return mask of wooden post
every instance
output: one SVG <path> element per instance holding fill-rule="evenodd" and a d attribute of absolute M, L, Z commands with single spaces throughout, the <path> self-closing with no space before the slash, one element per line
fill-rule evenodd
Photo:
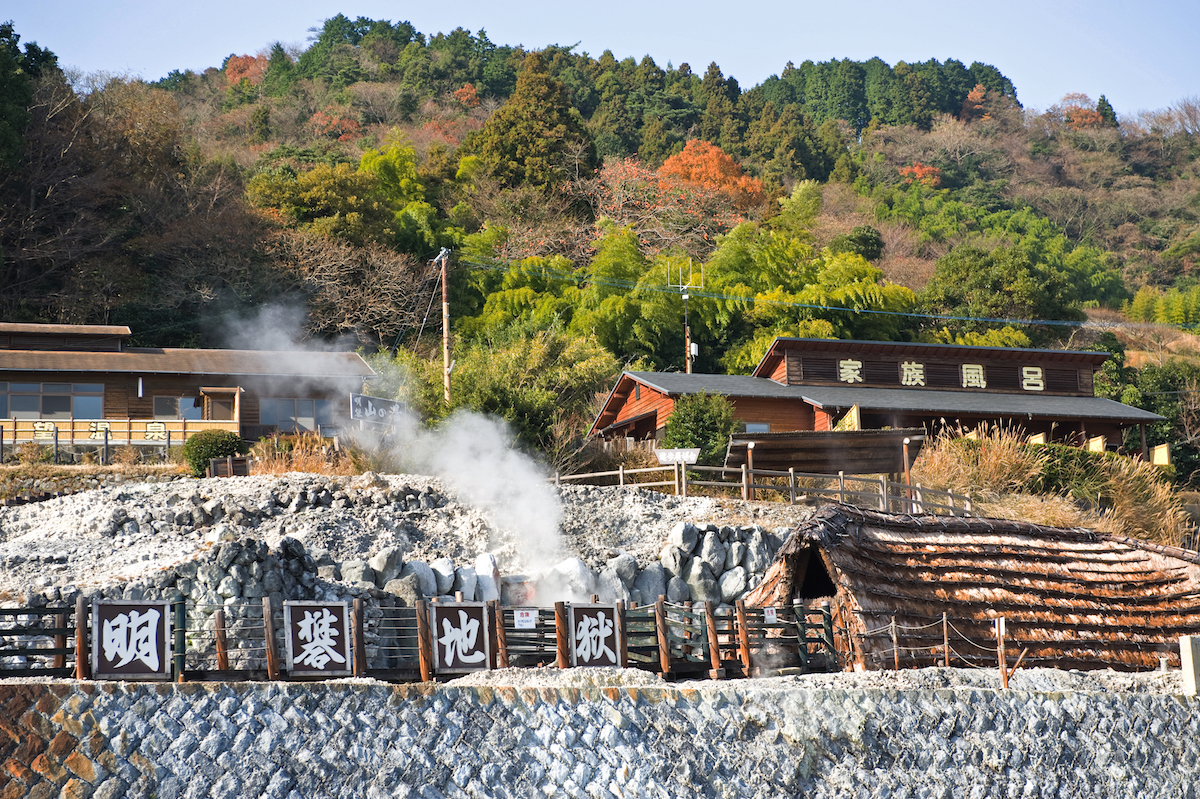
<path fill-rule="evenodd" d="M 692 637 L 692 633 L 691 629 L 692 623 L 692 618 L 691 613 L 693 608 L 693 604 L 692 600 L 686 600 L 684 603 L 686 623 L 685 623 L 683 636 L 685 640 L 690 641 Z M 691 655 L 694 649 L 689 642 L 682 645 L 682 650 L 685 655 Z"/>
<path fill-rule="evenodd" d="M 89 679 L 90 675 L 89 649 L 87 632 L 88 608 L 83 597 L 79 596 L 76 601 L 75 610 L 75 646 L 76 650 L 75 677 L 79 680 Z"/>
<path fill-rule="evenodd" d="M 796 495 L 797 487 L 794 467 L 789 467 L 789 482 L 790 504 L 794 506 L 796 503 Z"/>
<path fill-rule="evenodd" d="M 746 608 L 743 600 L 738 600 L 735 605 L 735 609 L 739 648 L 744 670 L 744 675 L 748 677 L 752 676 L 752 665 Z"/>
<path fill-rule="evenodd" d="M 944 646 L 944 660 L 943 664 L 946 668 L 950 666 L 950 651 L 948 629 L 948 617 L 946 612 L 944 611 L 942 615 L 942 619 Z"/>
<path fill-rule="evenodd" d="M 223 671 L 229 671 L 229 666 L 228 649 L 227 645 L 225 616 L 223 608 L 218 608 L 214 615 L 214 635 L 218 670 Z"/>
<path fill-rule="evenodd" d="M 711 668 L 710 679 L 720 679 L 725 675 L 722 666 L 720 645 L 715 616 L 715 603 L 711 601 L 705 601 L 705 619 Z"/>
<path fill-rule="evenodd" d="M 570 667 L 570 642 L 571 632 L 569 628 L 569 619 L 565 602 L 559 601 L 554 604 L 557 655 L 557 665 L 561 670 Z"/>
<path fill-rule="evenodd" d="M 1001 677 L 1002 689 L 1008 689 L 1008 674 L 1006 661 L 1005 642 L 1005 617 L 1002 616 L 995 620 L 995 625 L 997 640 L 997 654 Z"/>
<path fill-rule="evenodd" d="M 838 488 L 839 500 L 842 504 L 846 504 L 845 491 L 845 480 L 844 471 L 838 470 Z"/>
<path fill-rule="evenodd" d="M 64 609 L 64 612 L 55 616 L 55 627 L 59 628 L 60 632 L 56 633 L 54 641 L 54 648 L 61 650 L 65 650 L 67 645 L 66 637 L 67 615 Z M 57 669 L 65 668 L 66 662 L 66 657 L 65 652 L 60 652 L 54 656 L 53 667 Z"/>
<path fill-rule="evenodd" d="M 599 604 L 599 594 L 590 594 L 590 604 Z"/>
<path fill-rule="evenodd" d="M 454 594 L 454 600 L 456 603 L 460 603 L 464 601 L 464 595 L 462 591 L 456 591 Z"/>
<path fill-rule="evenodd" d="M 898 635 L 897 623 L 895 616 L 892 616 L 890 626 L 891 636 L 893 644 L 894 664 L 895 671 L 900 669 L 899 660 Z"/>
<path fill-rule="evenodd" d="M 177 591 L 172 600 L 174 615 L 174 639 L 173 654 L 175 677 L 176 681 L 181 683 L 185 681 L 184 673 L 186 649 L 186 616 L 184 596 Z"/>
<path fill-rule="evenodd" d="M 171 432 L 168 428 L 166 432 L 165 446 L 164 451 L 164 457 L 163 462 L 167 464 L 170 460 L 171 436 Z M 183 421 L 186 428 L 186 420 Z"/>
<path fill-rule="evenodd" d="M 497 650 L 498 664 L 499 668 L 509 668 L 510 664 L 508 651 L 507 636 L 506 630 L 504 625 L 503 610 L 499 605 L 498 600 L 490 600 L 489 604 L 494 610 L 495 617 L 494 624 L 496 632 L 497 642 Z"/>
<path fill-rule="evenodd" d="M 836 668 L 839 664 L 834 637 L 834 630 L 831 603 L 826 601 L 821 604 L 824 642 L 831 666 Z"/>
<path fill-rule="evenodd" d="M 618 663 L 621 668 L 628 668 L 628 641 L 626 619 L 626 609 L 624 600 L 618 600 L 616 603 L 616 620 L 619 650 L 618 651 Z"/>
<path fill-rule="evenodd" d="M 688 498 L 688 480 L 686 470 L 687 464 L 680 464 L 680 470 L 681 494 L 683 498 Z"/>
<path fill-rule="evenodd" d="M 429 609 L 425 601 L 421 600 L 416 603 L 419 664 L 422 682 L 428 682 L 432 679 L 433 661 L 432 640 L 429 617 Z"/>
<path fill-rule="evenodd" d="M 747 490 L 748 482 L 748 474 L 747 465 L 743 463 L 741 467 L 741 497 L 744 501 L 748 499 L 748 494 Z"/>
<path fill-rule="evenodd" d="M 53 455 L 53 463 L 57 465 L 59 462 L 59 431 L 58 426 L 56 423 L 54 426 Z"/>
<path fill-rule="evenodd" d="M 907 487 L 907 512 L 910 514 L 914 513 L 912 501 L 912 486 L 910 470 L 910 459 L 909 448 L 910 440 L 907 436 L 903 441 L 904 480 Z"/>
<path fill-rule="evenodd" d="M 879 509 L 883 512 L 888 512 L 888 478 L 886 474 L 880 478 L 880 504 Z"/>
<path fill-rule="evenodd" d="M 262 597 L 264 621 L 264 633 L 265 637 L 264 646 L 266 658 L 268 680 L 277 680 L 279 676 L 279 668 L 275 646 L 274 623 L 272 605 L 269 597 Z"/>
<path fill-rule="evenodd" d="M 366 666 L 364 616 L 364 606 L 362 598 L 354 598 L 352 607 L 351 626 L 353 653 L 353 659 L 352 672 L 355 677 L 365 677 L 367 670 Z"/>
<path fill-rule="evenodd" d="M 624 480 L 624 467 L 622 463 L 618 468 L 619 486 L 623 487 L 625 483 Z"/>
<path fill-rule="evenodd" d="M 668 628 L 665 610 L 665 597 L 660 595 L 655 604 L 655 613 L 656 635 L 658 647 L 661 674 L 665 680 L 670 671 L 670 644 L 668 636 Z"/>
<path fill-rule="evenodd" d="M 753 460 L 754 442 L 749 442 L 747 446 L 747 465 L 744 473 L 747 477 L 745 485 L 746 495 L 746 499 L 750 500 L 754 500 L 753 473 Z"/>
<path fill-rule="evenodd" d="M 109 430 L 106 426 L 104 429 L 104 438 L 102 460 L 102 465 L 108 465 L 110 459 L 109 444 Z"/>

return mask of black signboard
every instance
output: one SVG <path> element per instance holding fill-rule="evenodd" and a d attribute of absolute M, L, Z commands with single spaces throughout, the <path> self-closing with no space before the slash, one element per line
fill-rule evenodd
<path fill-rule="evenodd" d="M 615 605 L 603 605 L 597 604 L 579 605 L 571 604 L 570 608 L 571 658 L 573 666 L 619 666 L 620 638 L 617 622 L 617 609 Z"/>
<path fill-rule="evenodd" d="M 99 600 L 93 604 L 92 627 L 92 673 L 98 679 L 171 680 L 170 640 L 170 603 L 166 601 L 117 601 Z"/>
<path fill-rule="evenodd" d="M 364 421 L 378 424 L 393 425 L 399 422 L 401 417 L 407 413 L 407 405 L 397 400 L 390 400 L 371 396 L 351 393 L 350 397 L 351 401 L 351 411 L 350 418 L 355 421 Z"/>
<path fill-rule="evenodd" d="M 287 647 L 287 666 L 289 673 L 295 676 L 346 676 L 352 674 L 349 613 L 348 603 L 302 601 L 284 601 L 285 638 Z"/>
<path fill-rule="evenodd" d="M 429 607 L 434 656 L 434 669 L 440 673 L 463 673 L 489 669 L 491 652 L 489 616 L 486 604 L 481 602 L 466 602 L 462 603 L 433 603 Z"/>

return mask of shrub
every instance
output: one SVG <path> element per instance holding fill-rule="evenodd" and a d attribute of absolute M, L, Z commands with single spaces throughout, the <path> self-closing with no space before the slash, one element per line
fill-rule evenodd
<path fill-rule="evenodd" d="M 661 446 L 667 448 L 700 448 L 699 465 L 713 465 L 722 463 L 729 437 L 738 428 L 738 422 L 734 417 L 734 407 L 726 397 L 702 392 L 697 394 L 685 395 L 678 400 L 665 426 Z"/>
<path fill-rule="evenodd" d="M 201 431 L 189 437 L 183 447 L 183 454 L 195 477 L 205 476 L 211 458 L 220 458 L 242 454 L 248 450 L 238 434 L 228 431 L 211 429 Z"/>

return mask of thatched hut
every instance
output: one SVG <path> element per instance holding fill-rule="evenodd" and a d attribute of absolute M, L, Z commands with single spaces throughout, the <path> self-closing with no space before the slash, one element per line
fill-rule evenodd
<path fill-rule="evenodd" d="M 748 606 L 833 605 L 836 621 L 836 644 L 843 662 L 870 669 L 942 664 L 948 655 L 952 665 L 993 665 L 997 662 L 996 619 L 1004 617 L 1009 662 L 1026 649 L 1025 664 L 1070 668 L 1154 669 L 1162 656 L 1179 666 L 1178 636 L 1200 633 L 1200 557 L 1198 553 L 1090 530 L 1051 528 L 1023 522 L 975 518 L 894 515 L 842 505 L 828 505 L 791 533 L 762 584 L 747 599 Z"/>

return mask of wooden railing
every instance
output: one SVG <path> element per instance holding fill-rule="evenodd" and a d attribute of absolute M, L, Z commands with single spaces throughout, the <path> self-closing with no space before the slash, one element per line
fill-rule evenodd
<path fill-rule="evenodd" d="M 238 421 L 227 421 L 174 419 L 166 420 L 144 419 L 72 419 L 59 420 L 27 419 L 0 419 L 0 440 L 7 446 L 27 442 L 52 445 L 57 441 L 61 445 L 76 445 L 80 444 L 101 445 L 107 440 L 110 445 L 164 445 L 169 437 L 173 444 L 182 444 L 190 435 L 202 430 L 217 429 L 240 433 Z"/>
<path fill-rule="evenodd" d="M 670 486 L 675 494 L 686 497 L 692 487 L 718 488 L 738 492 L 743 499 L 754 500 L 762 493 L 770 492 L 793 505 L 813 499 L 825 499 L 897 513 L 971 516 L 973 512 L 972 500 L 965 495 L 892 481 L 885 477 L 864 477 L 848 475 L 840 472 L 835 475 L 796 472 L 793 468 L 786 471 L 751 469 L 744 465 L 739 469 L 690 465 L 675 465 L 553 476 L 554 482 L 595 482 L 645 488 Z M 670 475 L 670 479 L 638 479 L 639 476 Z"/>

